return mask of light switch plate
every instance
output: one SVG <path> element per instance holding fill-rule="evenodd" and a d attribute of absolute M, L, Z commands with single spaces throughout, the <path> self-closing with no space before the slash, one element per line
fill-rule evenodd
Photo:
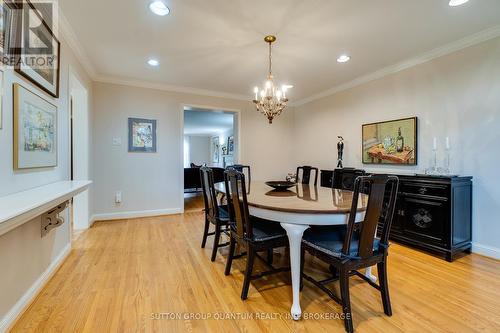
<path fill-rule="evenodd" d="M 112 143 L 113 145 L 114 146 L 121 146 L 122 142 L 121 143 L 121 138 L 119 137 L 115 138 L 114 137 Z"/>

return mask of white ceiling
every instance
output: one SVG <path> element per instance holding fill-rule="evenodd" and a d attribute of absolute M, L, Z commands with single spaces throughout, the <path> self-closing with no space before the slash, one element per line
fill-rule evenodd
<path fill-rule="evenodd" d="M 199 109 L 189 108 L 184 111 L 184 135 L 205 135 L 209 136 L 213 135 L 217 135 L 233 129 L 233 124 L 234 114 L 216 110 L 214 111 L 205 110 Z"/>
<path fill-rule="evenodd" d="M 461 7 L 448 7 L 448 0 L 212 0 L 165 0 L 172 13 L 164 17 L 153 15 L 148 9 L 149 0 L 59 0 L 62 10 L 101 80 L 114 79 L 144 81 L 149 83 L 214 91 L 251 97 L 254 85 L 262 85 L 267 69 L 267 47 L 262 39 L 267 34 L 276 34 L 278 38 L 274 51 L 274 66 L 277 82 L 295 85 L 290 94 L 292 102 L 347 83 L 355 79 L 477 33 L 500 24 L 500 0 L 472 0 Z M 336 59 L 342 52 L 351 55 L 352 60 L 345 64 L 337 64 Z M 161 66 L 153 69 L 145 63 L 150 56 L 160 60 Z"/>

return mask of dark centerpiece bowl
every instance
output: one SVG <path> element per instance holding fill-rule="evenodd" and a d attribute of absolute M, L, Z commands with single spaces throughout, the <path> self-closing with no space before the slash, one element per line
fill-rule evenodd
<path fill-rule="evenodd" d="M 269 182 L 265 182 L 265 184 L 273 188 L 277 191 L 285 191 L 292 187 L 296 185 L 296 183 L 288 181 L 267 181 Z"/>

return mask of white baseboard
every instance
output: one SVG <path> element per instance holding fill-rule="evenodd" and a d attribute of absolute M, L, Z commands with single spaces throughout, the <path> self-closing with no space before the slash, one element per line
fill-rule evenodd
<path fill-rule="evenodd" d="M 482 255 L 496 259 L 500 259 L 500 249 L 472 242 L 472 252 L 478 254 Z"/>
<path fill-rule="evenodd" d="M 97 221 L 105 221 L 112 220 L 125 219 L 156 216 L 167 215 L 179 214 L 183 213 L 183 208 L 169 208 L 167 209 L 150 210 L 136 211 L 131 211 L 111 213 L 95 214 L 91 217 L 90 227 Z"/>
<path fill-rule="evenodd" d="M 71 250 L 71 244 L 67 244 L 65 248 L 62 251 L 44 272 L 40 276 L 10 310 L 0 321 L 0 332 L 6 332 L 15 322 L 18 318 L 31 303 L 45 285 L 50 279 L 64 261 L 69 254 Z"/>

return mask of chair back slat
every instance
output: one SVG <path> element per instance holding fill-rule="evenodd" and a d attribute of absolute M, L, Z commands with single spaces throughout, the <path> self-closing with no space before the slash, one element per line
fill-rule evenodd
<path fill-rule="evenodd" d="M 318 173 L 318 168 L 309 166 L 299 166 L 296 171 L 297 183 L 305 184 L 309 184 L 311 179 L 311 174 L 313 170 L 315 174 L 314 177 L 314 183 L 315 187 L 317 185 Z M 302 171 L 301 175 L 300 171 Z"/>
<path fill-rule="evenodd" d="M 225 178 L 226 196 L 227 196 L 230 221 L 236 224 L 236 232 L 239 238 L 253 238 L 253 228 L 248 209 L 247 195 L 245 181 L 245 175 L 233 168 L 228 168 L 225 172 Z"/>
<path fill-rule="evenodd" d="M 206 167 L 200 167 L 200 175 L 204 201 L 205 207 L 205 211 L 207 216 L 212 222 L 219 218 L 219 214 L 216 194 L 214 184 L 213 169 Z"/>
<path fill-rule="evenodd" d="M 382 175 L 370 175 L 356 178 L 354 185 L 354 193 L 348 225 L 343 247 L 343 253 L 348 256 L 356 256 L 364 259 L 373 256 L 373 250 L 374 242 L 378 225 L 383 224 L 382 233 L 379 246 L 384 247 L 388 246 L 388 239 L 394 211 L 399 180 L 396 176 Z M 368 189 L 369 195 L 364 218 L 360 229 L 355 231 L 355 226 L 360 192 L 364 191 Z M 354 232 L 358 232 L 358 254 L 349 253 Z"/>

